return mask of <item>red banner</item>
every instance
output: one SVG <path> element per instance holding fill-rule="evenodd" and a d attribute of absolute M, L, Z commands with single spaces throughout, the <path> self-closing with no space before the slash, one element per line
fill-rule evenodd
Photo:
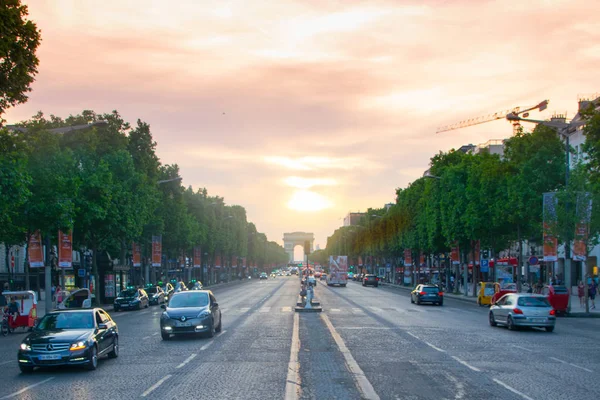
<path fill-rule="evenodd" d="M 68 234 L 62 233 L 59 229 L 58 236 L 59 253 L 58 256 L 58 267 L 63 268 L 72 268 L 73 249 L 72 248 L 72 234 L 70 231 Z"/>
<path fill-rule="evenodd" d="M 573 254 L 573 260 L 580 261 L 585 261 L 587 257 L 587 250 L 588 228 L 588 223 L 578 223 L 576 227 Z"/>
<path fill-rule="evenodd" d="M 152 236 L 152 266 L 155 267 L 159 267 L 163 264 L 161 263 L 162 253 L 162 236 L 158 235 L 159 236 Z"/>
<path fill-rule="evenodd" d="M 460 264 L 460 251 L 458 241 L 457 241 L 453 244 L 455 245 L 451 247 L 451 259 L 453 264 Z"/>
<path fill-rule="evenodd" d="M 420 266 L 425 266 L 425 255 L 421 250 L 420 254 L 419 261 Z"/>
<path fill-rule="evenodd" d="M 42 247 L 41 244 L 41 235 L 39 230 L 29 236 L 28 247 L 28 254 L 29 264 L 30 268 L 37 268 L 44 267 Z"/>
<path fill-rule="evenodd" d="M 138 243 L 133 242 L 132 245 L 132 250 L 133 266 L 136 267 L 141 267 L 141 251 L 140 244 Z"/>
<path fill-rule="evenodd" d="M 542 224 L 544 228 L 543 237 L 543 257 L 544 261 L 558 261 L 558 240 L 550 231 L 550 229 L 547 223 Z"/>
<path fill-rule="evenodd" d="M 405 249 L 404 252 L 404 265 L 407 266 L 412 266 L 412 253 L 411 249 Z"/>
<path fill-rule="evenodd" d="M 201 268 L 201 257 L 202 253 L 201 248 L 200 246 L 196 246 L 195 248 L 194 246 L 193 261 L 193 267 L 196 268 Z"/>
<path fill-rule="evenodd" d="M 480 263 L 480 240 L 476 240 L 471 242 L 472 248 L 473 246 L 474 260 L 471 261 L 474 262 L 475 265 L 479 265 Z"/>

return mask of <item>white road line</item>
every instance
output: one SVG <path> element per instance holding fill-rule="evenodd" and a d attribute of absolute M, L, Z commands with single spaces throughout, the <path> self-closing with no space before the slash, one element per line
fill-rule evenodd
<path fill-rule="evenodd" d="M 363 310 L 359 308 L 353 308 L 352 311 L 353 313 L 358 314 L 364 314 L 364 310 Z"/>
<path fill-rule="evenodd" d="M 266 313 L 270 312 L 271 308 L 272 307 L 266 306 L 259 309 L 260 314 L 261 313 Z"/>
<path fill-rule="evenodd" d="M 341 310 L 336 308 L 331 308 L 330 311 L 333 312 L 341 312 Z"/>
<path fill-rule="evenodd" d="M 383 327 L 365 326 L 349 326 L 345 327 L 338 327 L 338 329 L 343 329 L 360 330 L 364 329 L 373 330 L 385 330 L 402 329 L 400 328 Z"/>
<path fill-rule="evenodd" d="M 548 357 L 551 359 L 557 361 L 561 363 L 568 364 L 566 361 L 553 357 Z"/>
<path fill-rule="evenodd" d="M 289 306 L 285 306 L 287 307 L 282 307 L 281 310 L 281 312 L 291 312 L 292 310 L 293 309 Z"/>
<path fill-rule="evenodd" d="M 581 369 L 588 372 L 593 373 L 593 371 L 589 369 L 582 367 L 572 363 L 569 363 L 569 365 L 570 365 L 577 368 Z"/>
<path fill-rule="evenodd" d="M 383 310 L 381 308 L 370 306 L 372 307 L 369 307 L 373 312 L 378 313 L 382 312 Z"/>
<path fill-rule="evenodd" d="M 515 345 L 513 345 L 513 347 L 529 352 L 533 352 L 533 350 L 529 349 L 526 348 L 521 346 Z"/>
<path fill-rule="evenodd" d="M 12 360 L 7 360 L 9 361 L 0 362 L 0 365 L 4 365 L 6 364 L 13 363 L 16 361 Z"/>
<path fill-rule="evenodd" d="M 440 348 L 439 348 L 432 344 L 428 342 L 424 341 L 424 343 L 435 350 L 440 351 L 438 352 L 443 352 L 445 353 L 446 351 Z"/>
<path fill-rule="evenodd" d="M 353 374 L 359 390 L 362 394 L 362 398 L 370 400 L 378 400 L 380 399 L 373 387 L 359 366 L 346 346 L 342 338 L 337 332 L 332 324 L 326 314 L 321 313 L 321 317 L 325 323 L 329 330 L 345 360 L 349 371 Z"/>
<path fill-rule="evenodd" d="M 449 380 L 453 382 L 456 388 L 455 400 L 459 400 L 461 399 L 465 396 L 465 392 L 463 383 L 461 382 L 455 377 L 446 372 L 444 374 Z"/>
<path fill-rule="evenodd" d="M 44 380 L 40 382 L 27 386 L 20 390 L 16 392 L 1 398 L 0 399 L 1 400 L 12 398 L 17 396 L 35 387 L 45 383 L 55 378 L 56 377 L 51 377 L 49 378 Z"/>
<path fill-rule="evenodd" d="M 160 333 L 158 332 L 154 333 L 153 332 L 152 336 L 156 336 Z"/>
<path fill-rule="evenodd" d="M 151 338 L 149 337 L 151 336 L 146 336 L 141 339 L 145 340 Z"/>
<path fill-rule="evenodd" d="M 164 377 L 152 386 L 141 395 L 141 397 L 145 397 L 155 390 L 173 375 L 167 375 Z"/>
<path fill-rule="evenodd" d="M 288 371 L 286 380 L 285 395 L 285 400 L 294 400 L 299 399 L 301 387 L 299 371 L 298 353 L 300 348 L 299 329 L 299 314 L 295 312 L 294 318 L 292 340 L 290 352 L 290 359 L 288 365 Z"/>
<path fill-rule="evenodd" d="M 249 311 L 251 309 L 249 308 L 240 308 L 240 311 L 243 313 L 245 313 Z"/>
<path fill-rule="evenodd" d="M 420 338 L 414 334 L 410 332 L 406 332 L 407 334 L 413 337 L 418 340 L 420 340 Z"/>
<path fill-rule="evenodd" d="M 191 354 L 189 357 L 176 367 L 178 369 L 183 367 L 197 356 L 197 354 Z"/>
<path fill-rule="evenodd" d="M 503 382 L 499 380 L 494 378 L 493 381 L 502 386 L 508 390 L 518 395 L 527 400 L 533 400 L 532 398 L 517 390 L 511 387 Z"/>
<path fill-rule="evenodd" d="M 451 356 L 452 358 L 461 364 L 476 372 L 480 372 L 482 371 L 478 368 L 470 365 L 466 362 L 462 360 L 455 356 Z"/>

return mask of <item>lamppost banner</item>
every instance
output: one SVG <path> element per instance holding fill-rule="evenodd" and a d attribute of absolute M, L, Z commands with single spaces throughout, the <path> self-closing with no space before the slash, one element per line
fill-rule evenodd
<path fill-rule="evenodd" d="M 72 232 L 64 233 L 59 230 L 58 235 L 58 240 L 59 244 L 58 267 L 63 268 L 71 268 L 72 266 L 73 251 L 72 248 Z"/>
<path fill-rule="evenodd" d="M 475 240 L 471 242 L 471 244 L 473 248 L 474 257 L 473 264 L 475 265 L 479 265 L 480 255 L 480 240 Z"/>
<path fill-rule="evenodd" d="M 558 240 L 553 231 L 556 225 L 557 221 L 556 209 L 558 200 L 555 193 L 544 193 L 543 196 L 543 260 L 553 262 L 558 260 Z"/>
<path fill-rule="evenodd" d="M 591 217 L 592 205 L 592 200 L 589 193 L 578 193 L 577 197 L 576 212 L 578 222 L 576 226 L 574 239 L 573 260 L 578 261 L 585 261 L 587 257 L 587 243 L 589 232 L 589 225 Z"/>
<path fill-rule="evenodd" d="M 155 267 L 160 267 L 161 265 L 162 249 L 162 236 L 160 235 L 155 235 L 157 236 L 152 236 L 152 266 Z"/>
<path fill-rule="evenodd" d="M 405 249 L 404 252 L 404 265 L 407 266 L 412 266 L 412 250 L 410 249 Z"/>
<path fill-rule="evenodd" d="M 28 245 L 28 256 L 30 268 L 39 268 L 44 267 L 43 256 L 41 242 L 41 235 L 39 230 L 30 235 Z"/>
<path fill-rule="evenodd" d="M 451 248 L 451 259 L 453 264 L 455 265 L 459 265 L 460 263 L 460 251 L 458 241 L 455 241 L 453 246 Z"/>
<path fill-rule="evenodd" d="M 194 247 L 193 266 L 195 268 L 200 268 L 201 266 L 201 254 L 202 254 L 200 246 L 196 246 Z"/>
<path fill-rule="evenodd" d="M 141 267 L 141 251 L 140 244 L 138 243 L 133 242 L 132 244 L 133 264 L 134 267 Z"/>

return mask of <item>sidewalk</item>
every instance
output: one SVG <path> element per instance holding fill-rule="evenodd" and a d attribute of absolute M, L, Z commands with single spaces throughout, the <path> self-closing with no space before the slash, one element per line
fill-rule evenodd
<path fill-rule="evenodd" d="M 596 300 L 598 301 L 597 308 L 591 310 L 591 302 L 590 305 L 589 313 L 585 313 L 585 306 L 580 308 L 580 302 L 577 295 L 571 295 L 570 300 L 571 310 L 565 317 L 590 318 L 600 318 L 600 298 Z M 456 294 L 445 292 L 444 297 L 454 299 L 461 301 L 477 304 L 477 297 L 470 296 L 465 296 L 462 294 Z M 380 283 L 381 285 L 388 286 L 405 290 L 408 292 L 412 291 L 412 287 L 389 283 Z"/>

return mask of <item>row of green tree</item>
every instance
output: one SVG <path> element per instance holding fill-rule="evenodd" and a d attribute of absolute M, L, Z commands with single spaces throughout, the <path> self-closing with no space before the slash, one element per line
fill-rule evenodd
<path fill-rule="evenodd" d="M 30 233 L 39 230 L 48 242 L 54 243 L 58 230 L 73 231 L 74 249 L 93 249 L 93 266 L 96 273 L 96 255 L 100 249 L 119 255 L 121 259 L 130 252 L 132 242 L 140 242 L 145 256 L 150 256 L 151 235 L 162 235 L 163 254 L 170 258 L 177 258 L 184 252 L 191 258 L 194 246 L 200 246 L 210 260 L 221 255 L 224 265 L 236 265 L 236 257 L 246 257 L 248 264 L 255 263 L 264 268 L 268 263 L 287 263 L 287 256 L 283 248 L 258 231 L 253 223 L 248 222 L 244 207 L 226 205 L 222 197 L 209 195 L 206 189 L 193 190 L 182 186 L 177 165 L 162 165 L 156 154 L 156 144 L 153 140 L 149 125 L 138 120 L 136 126 L 131 126 L 115 111 L 106 115 L 84 110 L 81 114 L 63 119 L 53 116 L 46 118 L 42 113 L 18 125 L 18 129 L 0 128 L 0 242 L 8 244 L 23 244 Z M 58 133 L 56 128 L 87 125 L 92 127 Z"/>
<path fill-rule="evenodd" d="M 396 203 L 388 209 L 369 209 L 359 225 L 339 228 L 328 239 L 327 248 L 312 255 L 311 260 L 324 263 L 329 255 L 348 254 L 355 263 L 358 257 L 377 256 L 400 263 L 406 249 L 412 249 L 414 255 L 447 253 L 457 240 L 462 253 L 469 254 L 473 241 L 480 240 L 482 248 L 489 248 L 495 253 L 526 241 L 541 244 L 543 239 L 543 193 L 555 192 L 558 200 L 557 221 L 551 230 L 561 244 L 572 243 L 577 223 L 580 219 L 582 210 L 581 193 L 589 193 L 594 203 L 588 239 L 588 249 L 597 242 L 600 226 L 600 113 L 591 108 L 581 114 L 588 120 L 583 130 L 587 140 L 581 153 L 570 147 L 570 156 L 575 164 L 566 172 L 566 146 L 555 129 L 540 124 L 530 133 L 521 132 L 505 141 L 503 156 L 483 151 L 476 154 L 453 150 L 435 155 L 430 162 L 429 175 L 415 180 L 405 189 L 396 189 Z"/>

